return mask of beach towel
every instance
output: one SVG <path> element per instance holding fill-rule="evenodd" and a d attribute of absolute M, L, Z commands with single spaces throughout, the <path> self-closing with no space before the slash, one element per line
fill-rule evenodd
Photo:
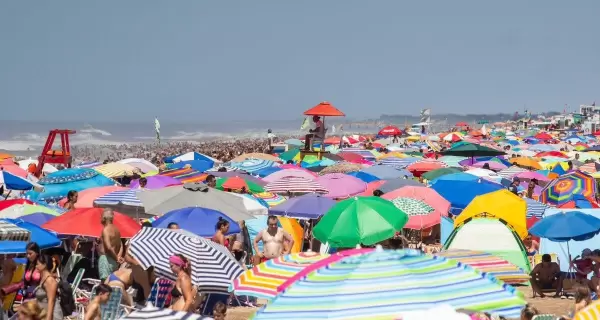
<path fill-rule="evenodd" d="M 118 269 L 118 265 L 117 261 L 106 255 L 101 255 L 98 259 L 98 268 L 99 276 L 102 281 L 106 280 L 110 275 L 113 272 Z"/>

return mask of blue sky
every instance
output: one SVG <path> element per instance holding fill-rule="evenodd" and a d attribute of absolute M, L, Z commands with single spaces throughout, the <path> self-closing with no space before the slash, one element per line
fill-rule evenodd
<path fill-rule="evenodd" d="M 207 121 L 299 118 L 304 110 L 326 99 L 353 117 L 377 117 L 381 114 L 417 114 L 421 108 L 431 107 L 434 112 L 478 113 L 523 111 L 524 106 L 533 111 L 562 110 L 565 104 L 573 107 L 600 99 L 600 28 L 598 24 L 600 0 L 565 1 L 460 1 L 342 0 L 168 1 L 146 0 L 110 1 L 38 1 L 0 1 L 0 103 L 4 119 L 101 121 L 134 119 L 146 121 L 156 116 L 166 120 Z"/>

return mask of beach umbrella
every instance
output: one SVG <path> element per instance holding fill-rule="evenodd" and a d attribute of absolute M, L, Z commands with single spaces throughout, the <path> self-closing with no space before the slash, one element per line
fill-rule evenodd
<path fill-rule="evenodd" d="M 408 220 L 407 214 L 395 206 L 391 202 L 378 197 L 364 197 L 360 196 L 344 200 L 339 202 L 335 205 L 325 214 L 314 228 L 313 233 L 316 238 L 323 243 L 328 242 L 331 247 L 342 248 L 352 248 L 359 244 L 366 245 L 371 245 L 392 237 L 398 231 L 402 229 Z"/>
<path fill-rule="evenodd" d="M 336 203 L 336 201 L 318 194 L 312 193 L 292 198 L 274 207 L 270 208 L 269 213 L 278 216 L 283 216 L 298 219 L 317 219 L 331 209 Z"/>
<path fill-rule="evenodd" d="M 442 155 L 450 155 L 466 157 L 470 157 L 472 158 L 478 156 L 491 156 L 504 155 L 505 152 L 477 144 L 466 142 L 441 152 Z"/>
<path fill-rule="evenodd" d="M 435 214 L 441 216 L 447 216 L 450 209 L 450 202 L 444 198 L 433 189 L 422 186 L 406 186 L 385 194 L 381 197 L 387 200 L 392 200 L 398 198 L 410 198 L 422 201 L 435 209 Z"/>
<path fill-rule="evenodd" d="M 406 213 L 409 218 L 404 228 L 411 229 L 420 230 L 431 227 L 441 222 L 441 215 L 437 213 L 435 209 L 423 201 L 411 198 L 402 197 L 391 200 L 391 201 L 396 207 Z M 447 212 L 443 215 L 447 217 Z"/>
<path fill-rule="evenodd" d="M 254 218 L 253 214 L 264 214 L 267 208 L 263 208 L 259 211 L 254 213 L 248 210 L 244 202 L 244 198 L 197 183 L 191 183 L 180 186 L 173 186 L 155 190 L 140 190 L 137 196 L 141 201 L 147 213 L 160 215 L 165 212 L 187 207 L 201 207 L 220 211 L 236 221 L 239 221 Z"/>
<path fill-rule="evenodd" d="M 189 152 L 187 153 L 170 157 L 163 159 L 165 163 L 174 163 L 183 161 L 200 160 L 211 162 L 214 164 L 219 164 L 222 162 L 217 159 L 211 157 L 197 152 Z"/>
<path fill-rule="evenodd" d="M 423 178 L 427 180 L 431 181 L 445 175 L 451 174 L 458 173 L 462 172 L 462 170 L 457 168 L 451 167 L 449 168 L 441 168 L 430 171 L 423 174 L 422 175 Z"/>
<path fill-rule="evenodd" d="M 128 176 L 133 176 L 138 169 L 128 164 L 122 163 L 112 162 L 114 163 L 108 163 L 92 168 L 101 174 L 109 178 L 116 178 Z"/>
<path fill-rule="evenodd" d="M 45 229 L 51 230 L 61 235 L 72 235 L 97 238 L 101 236 L 103 228 L 101 221 L 103 210 L 102 208 L 78 208 L 66 212 L 41 226 Z M 118 212 L 114 212 L 114 217 L 113 224 L 119 229 L 122 238 L 130 238 L 139 231 L 141 227 L 138 222 L 127 216 Z"/>
<path fill-rule="evenodd" d="M 416 250 L 384 250 L 379 247 L 375 249 L 360 249 L 348 250 L 334 254 L 305 268 L 278 288 L 280 292 L 271 302 L 256 312 L 254 320 L 275 319 L 341 319 L 346 318 L 367 319 L 399 319 L 409 312 L 431 308 L 445 303 L 456 309 L 466 309 L 511 318 L 518 318 L 522 309 L 526 302 L 521 293 L 510 286 L 455 260 L 425 254 Z"/>
<path fill-rule="evenodd" d="M 170 309 L 161 309 L 153 307 L 147 307 L 142 309 L 136 309 L 132 312 L 123 316 L 119 319 L 136 320 L 209 320 L 214 318 L 204 316 L 196 313 L 189 312 L 177 311 Z"/>
<path fill-rule="evenodd" d="M 166 278 L 175 281 L 177 276 L 170 270 L 169 257 L 176 253 L 181 254 L 190 261 L 191 277 L 192 284 L 198 286 L 198 291 L 205 293 L 227 293 L 230 283 L 242 274 L 244 270 L 231 254 L 227 248 L 202 237 L 192 237 L 176 230 L 157 228 L 144 228 L 131 239 L 128 253 L 139 262 L 143 270 L 153 266 L 157 277 Z"/>
<path fill-rule="evenodd" d="M 32 214 L 31 214 L 19 217 L 17 218 L 19 219 L 26 222 L 31 223 L 35 225 L 40 226 L 53 219 L 57 216 L 45 213 L 34 213 Z"/>
<path fill-rule="evenodd" d="M 510 179 L 516 175 L 522 173 L 526 172 L 530 172 L 529 170 L 521 168 L 515 165 L 511 166 L 498 172 L 498 175 L 502 176 L 503 178 Z"/>
<path fill-rule="evenodd" d="M 542 218 L 544 215 L 545 210 L 549 208 L 547 205 L 534 200 L 529 198 L 522 198 L 525 200 L 527 207 L 527 212 L 526 217 L 529 218 Z"/>
<path fill-rule="evenodd" d="M 396 178 L 397 179 L 385 180 L 381 180 L 385 182 L 384 183 L 378 187 L 376 188 L 385 193 L 393 192 L 393 191 L 404 187 L 411 186 L 425 186 L 424 184 L 416 180 L 412 179 Z M 368 195 L 372 195 L 372 193 Z"/>
<path fill-rule="evenodd" d="M 254 183 L 263 187 L 268 183 L 262 179 L 248 174 L 248 173 L 241 171 L 230 171 L 226 172 L 210 172 L 208 173 L 218 178 L 227 178 L 238 177 L 250 182 Z M 277 167 L 269 167 L 272 168 L 279 168 Z"/>
<path fill-rule="evenodd" d="M 384 165 L 390 166 L 396 168 L 405 168 L 410 165 L 420 160 L 422 160 L 422 158 L 416 157 L 407 157 L 403 158 L 393 157 L 387 157 L 389 158 L 384 158 L 379 161 L 379 164 Z"/>
<path fill-rule="evenodd" d="M 36 213 L 43 213 L 55 216 L 59 215 L 58 211 L 42 205 L 32 204 L 18 204 L 9 207 L 0 211 L 0 218 L 17 218 L 25 216 Z"/>
<path fill-rule="evenodd" d="M 364 182 L 367 183 L 380 180 L 380 179 L 373 175 L 361 171 L 357 172 L 351 172 L 347 174 L 349 175 L 359 179 Z"/>
<path fill-rule="evenodd" d="M 147 183 L 144 188 L 152 190 L 153 189 L 158 189 L 170 186 L 181 185 L 182 183 L 181 181 L 171 177 L 167 176 L 156 175 L 154 176 L 146 177 Z M 136 179 L 130 182 L 129 189 L 139 189 L 140 187 L 139 183 L 139 179 Z"/>
<path fill-rule="evenodd" d="M 402 129 L 401 131 L 398 127 L 390 125 L 383 128 L 378 132 L 378 135 L 383 136 L 398 136 L 402 134 Z"/>
<path fill-rule="evenodd" d="M 344 199 L 354 195 L 356 195 L 366 190 L 367 184 L 361 180 L 355 177 L 346 174 L 336 173 L 329 174 L 323 175 L 316 179 L 316 182 L 323 186 L 329 192 L 324 196 L 329 198 Z"/>
<path fill-rule="evenodd" d="M 530 234 L 557 242 L 565 242 L 570 240 L 581 241 L 590 239 L 600 232 L 600 220 L 592 215 L 590 215 L 577 211 L 568 211 L 548 216 L 540 220 L 528 230 Z"/>
<path fill-rule="evenodd" d="M 397 170 L 395 167 L 386 165 L 376 165 L 366 168 L 364 168 L 361 172 L 372 175 L 379 179 L 383 179 L 388 180 L 396 178 L 401 178 L 405 176 L 404 172 L 402 172 L 406 170 Z"/>
<path fill-rule="evenodd" d="M 508 166 L 500 162 L 492 161 L 482 161 L 474 164 L 473 163 L 473 167 L 478 168 L 482 168 L 487 166 L 490 170 L 498 171 L 503 170 L 508 168 Z"/>
<path fill-rule="evenodd" d="M 542 169 L 542 167 L 539 162 L 540 161 L 530 157 L 518 157 L 516 158 L 511 158 L 509 161 L 513 164 L 524 168 L 538 170 Z"/>
<path fill-rule="evenodd" d="M 328 257 L 330 255 L 323 255 L 319 253 L 311 252 L 301 252 L 281 256 L 266 261 L 247 270 L 233 281 L 228 290 L 234 292 L 238 296 L 245 295 L 265 299 L 272 299 L 279 293 L 278 287 L 306 267 L 312 264 Z"/>
<path fill-rule="evenodd" d="M 184 229 L 191 232 L 196 235 L 208 238 L 212 237 L 215 233 L 217 223 L 221 220 L 225 220 L 228 221 L 230 226 L 227 235 L 235 234 L 241 232 L 238 223 L 219 211 L 198 207 L 189 207 L 171 211 L 166 213 L 157 219 L 151 225 L 156 228 L 167 228 L 170 223 L 176 223 Z"/>
<path fill-rule="evenodd" d="M 283 170 L 283 168 L 279 167 L 269 167 L 267 168 L 266 168 L 253 172 L 253 175 L 255 175 L 261 178 L 264 178 L 276 172 Z"/>
<path fill-rule="evenodd" d="M 518 177 L 519 179 L 528 181 L 534 179 L 535 179 L 544 184 L 552 180 L 546 176 L 540 173 L 531 171 L 526 171 L 528 172 L 522 172 L 518 173 L 512 177 Z"/>
<path fill-rule="evenodd" d="M 457 249 L 450 250 L 444 251 L 435 254 L 435 255 L 458 261 L 474 268 L 483 273 L 488 274 L 499 280 L 509 284 L 519 284 L 527 282 L 530 280 L 529 274 L 519 267 L 504 259 L 485 252 Z"/>
<path fill-rule="evenodd" d="M 230 162 L 229 165 L 240 170 L 250 173 L 269 167 L 276 166 L 277 162 L 271 160 L 255 159 L 246 159 L 239 162 Z"/>
<path fill-rule="evenodd" d="M 234 158 L 234 159 L 230 160 L 230 162 L 242 162 L 249 159 L 256 159 L 269 161 L 276 162 L 282 162 L 280 161 L 282 160 L 275 156 L 270 154 L 260 153 L 246 153 L 241 155 Z"/>
<path fill-rule="evenodd" d="M 22 178 L 26 178 L 28 176 L 28 172 L 20 167 L 20 166 L 11 159 L 3 159 L 5 160 L 0 159 L 0 166 L 4 172 L 5 171 L 11 173 L 11 174 Z"/>
<path fill-rule="evenodd" d="M 329 166 L 320 171 L 319 170 L 319 175 L 322 175 L 330 173 L 347 173 L 356 171 L 360 171 L 363 169 L 363 165 L 348 162 L 340 162 L 334 165 L 330 166 Z"/>
<path fill-rule="evenodd" d="M 415 172 L 423 173 L 431 171 L 438 169 L 447 167 L 448 166 L 444 163 L 440 161 L 428 159 L 424 159 L 426 160 L 420 160 L 408 166 L 407 169 L 415 174 Z"/>
<path fill-rule="evenodd" d="M 268 207 L 272 207 L 282 203 L 286 201 L 287 199 L 286 197 L 279 195 L 275 193 L 267 192 L 262 192 L 260 193 L 256 193 L 252 195 L 254 198 L 262 200 L 266 203 Z"/>
<path fill-rule="evenodd" d="M 57 171 L 49 174 L 42 178 L 37 182 L 45 188 L 43 192 L 30 191 L 26 193 L 26 196 L 33 201 L 57 201 L 67 196 L 68 192 L 72 190 L 80 192 L 84 190 L 96 187 L 111 186 L 116 185 L 115 181 L 103 175 L 92 169 L 86 168 L 72 168 Z"/>
<path fill-rule="evenodd" d="M 8 232 L 10 234 L 9 239 L 4 238 L 0 243 L 0 254 L 6 254 L 25 253 L 28 242 L 35 242 L 39 245 L 41 249 L 46 249 L 58 246 L 61 244 L 61 240 L 54 234 L 34 224 L 18 219 L 0 219 L 0 233 Z M 28 235 L 24 235 L 25 231 Z"/>
<path fill-rule="evenodd" d="M 326 193 L 328 192 L 326 188 L 316 181 L 304 178 L 294 177 L 285 177 L 269 183 L 265 186 L 265 190 L 269 192 L 276 193 L 309 193 L 313 192 L 322 193 Z"/>
<path fill-rule="evenodd" d="M 4 185 L 6 189 L 11 190 L 21 190 L 19 191 L 30 190 L 36 188 L 43 191 L 43 187 L 38 184 L 28 180 L 25 178 L 20 177 L 9 172 L 8 171 L 0 170 L 0 185 Z"/>
<path fill-rule="evenodd" d="M 258 185 L 251 181 L 238 177 L 232 177 L 230 178 L 221 178 L 217 179 L 216 184 L 216 188 L 220 190 L 224 190 L 228 189 L 233 190 L 240 190 L 244 189 L 249 192 L 254 193 L 259 193 L 265 191 L 262 186 Z"/>
<path fill-rule="evenodd" d="M 552 181 L 543 189 L 540 195 L 540 202 L 552 205 L 560 205 L 570 201 L 574 195 L 580 195 L 587 198 L 593 198 L 596 193 L 597 186 L 594 178 L 586 173 L 579 171 L 575 171 L 561 176 L 559 178 Z"/>
<path fill-rule="evenodd" d="M 127 191 L 128 189 L 124 187 L 112 185 L 108 186 L 95 187 L 83 190 L 78 192 L 78 194 L 76 206 L 81 207 L 93 207 L 95 200 L 101 197 L 116 191 Z M 67 201 L 66 197 L 57 202 L 59 205 L 64 207 L 64 206 Z"/>
<path fill-rule="evenodd" d="M 326 101 L 320 103 L 312 108 L 309 109 L 304 112 L 304 115 L 313 116 L 345 116 L 345 114 L 336 108 L 330 103 Z"/>
<path fill-rule="evenodd" d="M 451 203 L 451 207 L 459 211 L 467 207 L 476 196 L 503 189 L 504 187 L 496 183 L 485 180 L 480 178 L 480 179 L 473 181 L 453 181 L 439 180 L 432 184 L 431 188 Z"/>
<path fill-rule="evenodd" d="M 26 199 L 10 199 L 8 200 L 0 200 L 0 211 L 5 209 L 14 205 L 27 204 L 33 205 L 35 203 L 31 201 Z"/>
<path fill-rule="evenodd" d="M 199 160 L 190 160 L 186 161 L 182 161 L 166 165 L 168 169 L 175 169 L 190 168 L 200 172 L 204 172 L 213 167 L 213 162 L 211 161 Z"/>
<path fill-rule="evenodd" d="M 158 167 L 147 160 L 139 158 L 126 158 L 128 159 L 123 159 L 116 162 L 118 163 L 127 164 L 136 168 L 145 173 L 151 172 L 154 171 L 159 171 Z"/>
<path fill-rule="evenodd" d="M 204 173 L 195 169 L 188 167 L 183 168 L 166 170 L 155 176 L 171 177 L 177 180 L 182 184 L 189 183 L 196 183 L 204 181 L 208 175 L 208 173 Z"/>
<path fill-rule="evenodd" d="M 443 156 L 436 160 L 443 162 L 448 166 L 451 167 L 455 167 L 459 168 L 461 167 L 460 162 L 465 160 L 466 158 L 461 156 L 457 156 L 447 155 L 448 156 Z"/>
<path fill-rule="evenodd" d="M 105 208 L 110 208 L 117 211 L 137 219 L 144 218 L 149 218 L 152 216 L 146 213 L 142 203 L 137 196 L 140 190 L 138 189 L 126 189 L 112 192 L 104 195 L 96 199 L 93 204 L 94 207 Z"/>

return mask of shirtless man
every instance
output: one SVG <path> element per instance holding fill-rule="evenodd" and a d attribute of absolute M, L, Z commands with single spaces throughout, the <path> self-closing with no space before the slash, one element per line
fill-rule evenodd
<path fill-rule="evenodd" d="M 113 210 L 108 208 L 103 211 L 101 222 L 104 226 L 102 232 L 100 245 L 98 249 L 99 256 L 98 263 L 99 278 L 104 282 L 113 271 L 117 270 L 119 264 L 124 262 L 123 255 L 123 250 L 120 233 L 117 227 L 113 224 L 114 216 Z"/>
<path fill-rule="evenodd" d="M 562 291 L 562 283 L 563 279 L 561 275 L 560 267 L 556 262 L 552 262 L 550 254 L 544 254 L 542 257 L 542 262 L 535 266 L 531 273 L 530 272 L 532 290 L 540 295 L 541 298 L 546 297 L 541 290 L 552 289 L 556 288 L 555 296 L 553 297 L 558 297 L 560 292 Z"/>
<path fill-rule="evenodd" d="M 260 231 L 255 238 L 253 245 L 255 251 L 261 262 L 281 256 L 289 253 L 294 244 L 294 238 L 282 228 L 278 228 L 278 218 L 275 216 L 269 216 L 267 220 L 268 227 Z M 258 245 L 259 241 L 263 241 L 263 247 L 264 251 L 260 252 Z M 284 241 L 288 243 L 287 247 L 285 246 Z"/>
<path fill-rule="evenodd" d="M 105 284 L 101 284 L 96 287 L 95 297 L 91 300 L 86 309 L 85 316 L 85 320 L 101 320 L 101 306 L 109 301 L 111 292 L 112 292 L 112 288 Z"/>

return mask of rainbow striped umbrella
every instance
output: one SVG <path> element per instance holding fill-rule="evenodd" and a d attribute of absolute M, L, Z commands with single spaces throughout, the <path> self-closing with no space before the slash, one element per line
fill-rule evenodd
<path fill-rule="evenodd" d="M 239 162 L 230 162 L 229 164 L 230 166 L 250 173 L 264 169 L 270 167 L 277 166 L 276 162 L 270 160 L 258 159 L 254 159 L 250 158 Z"/>
<path fill-rule="evenodd" d="M 245 295 L 268 299 L 274 298 L 278 293 L 277 288 L 306 267 L 329 256 L 313 252 L 303 252 L 301 253 L 290 254 L 266 261 L 246 271 L 233 281 L 229 288 L 229 291 L 235 291 L 236 295 Z"/>
<path fill-rule="evenodd" d="M 454 250 L 445 251 L 435 254 L 435 255 L 444 257 L 458 261 L 468 265 L 482 272 L 487 273 L 506 283 L 513 284 L 521 284 L 529 281 L 530 277 L 524 270 L 502 258 L 483 252 L 467 250 L 456 249 Z"/>
<path fill-rule="evenodd" d="M 204 181 L 207 175 L 207 174 L 203 173 L 192 168 L 182 168 L 180 169 L 176 169 L 168 170 L 164 171 L 159 174 L 161 176 L 165 176 L 173 178 L 179 180 L 182 184 L 187 183 L 195 183 Z"/>
<path fill-rule="evenodd" d="M 594 178 L 589 174 L 579 171 L 576 171 L 563 175 L 552 181 L 541 191 L 540 198 L 540 202 L 552 205 L 561 205 L 570 201 L 573 195 L 581 195 L 587 198 L 593 197 L 596 192 L 596 183 Z"/>
<path fill-rule="evenodd" d="M 255 193 L 253 196 L 259 199 L 263 200 L 267 203 L 269 207 L 272 207 L 282 203 L 286 201 L 288 199 L 285 197 L 274 193 L 268 192 L 263 192 L 259 193 Z"/>
<path fill-rule="evenodd" d="M 521 309 L 526 303 L 522 293 L 487 274 L 482 273 L 460 262 L 442 257 L 430 255 L 414 250 L 384 250 L 379 247 L 375 249 L 357 249 L 340 252 L 307 267 L 278 288 L 282 292 L 268 304 L 257 311 L 254 320 L 273 319 L 354 319 L 397 319 L 407 312 L 426 309 L 442 304 L 447 304 L 456 309 L 462 308 L 512 318 L 519 317 Z"/>

